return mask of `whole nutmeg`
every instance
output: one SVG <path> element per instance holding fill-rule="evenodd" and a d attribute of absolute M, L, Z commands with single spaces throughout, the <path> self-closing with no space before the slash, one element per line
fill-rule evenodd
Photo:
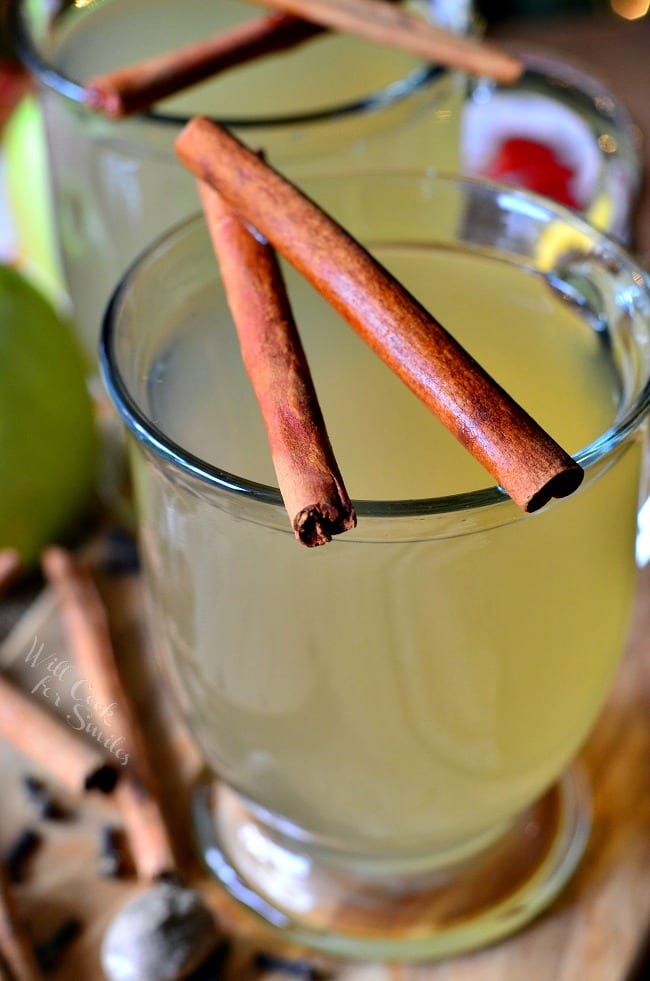
<path fill-rule="evenodd" d="M 101 950 L 101 962 L 108 981 L 182 981 L 206 959 L 222 938 L 213 916 L 197 892 L 172 882 L 160 882 L 137 896 L 123 907 L 112 921 L 104 937 Z"/>

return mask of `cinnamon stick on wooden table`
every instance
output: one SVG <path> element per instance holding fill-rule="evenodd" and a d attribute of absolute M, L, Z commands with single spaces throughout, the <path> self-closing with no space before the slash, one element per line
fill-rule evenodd
<path fill-rule="evenodd" d="M 105 608 L 88 567 L 70 553 L 60 547 L 51 547 L 44 552 L 41 561 L 43 571 L 58 597 L 70 648 L 78 669 L 97 705 L 105 711 L 110 710 L 110 732 L 122 738 L 128 750 L 129 758 L 114 793 L 114 800 L 120 809 L 138 873 L 141 878 L 154 879 L 176 872 L 176 863 L 170 835 L 160 804 L 156 780 L 150 763 L 146 742 L 128 693 L 122 681 L 115 657 Z"/>
<path fill-rule="evenodd" d="M 564 496 L 575 490 L 584 476 L 578 464 L 490 377 L 429 312 L 353 238 L 303 194 L 224 129 L 206 119 L 197 117 L 186 126 L 176 141 L 177 154 L 189 170 L 215 188 L 242 217 L 259 231 L 332 305 L 492 475 L 522 509 L 534 512 L 554 496 Z"/>
<path fill-rule="evenodd" d="M 43 695 L 36 690 L 32 694 L 21 691 L 0 674 L 0 736 L 25 756 L 56 778 L 58 782 L 77 794 L 92 790 L 109 793 L 116 785 L 120 768 L 98 745 L 88 742 L 75 732 L 73 725 L 48 710 L 42 703 Z"/>
<path fill-rule="evenodd" d="M 156 791 L 151 789 L 138 775 L 128 772 L 121 777 L 112 797 L 120 813 L 137 877 L 142 880 L 156 880 L 166 878 L 179 878 L 178 869 L 170 833 L 161 808 Z"/>
<path fill-rule="evenodd" d="M 251 233 L 217 192 L 199 181 L 199 192 L 239 339 L 243 360 L 262 412 L 279 486 L 297 539 L 307 546 L 317 546 L 329 542 L 333 536 L 356 526 L 356 517 L 334 456 L 288 298 L 277 258 L 272 248 Z"/>

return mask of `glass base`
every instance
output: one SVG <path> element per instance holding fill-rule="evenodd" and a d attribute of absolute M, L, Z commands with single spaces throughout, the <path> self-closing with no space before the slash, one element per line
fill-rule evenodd
<path fill-rule="evenodd" d="M 560 781 L 495 839 L 471 856 L 422 872 L 372 875 L 361 866 L 345 872 L 308 846 L 279 835 L 260 819 L 239 795 L 219 783 L 200 785 L 194 797 L 194 819 L 200 852 L 206 865 L 233 897 L 291 941 L 334 955 L 351 958 L 412 960 L 444 957 L 480 947 L 512 933 L 545 908 L 562 889 L 582 856 L 590 828 L 590 792 L 582 769 L 575 764 Z"/>

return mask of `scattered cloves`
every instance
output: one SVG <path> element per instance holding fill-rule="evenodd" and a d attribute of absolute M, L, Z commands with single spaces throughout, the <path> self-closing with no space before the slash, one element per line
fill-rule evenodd
<path fill-rule="evenodd" d="M 61 818 L 64 812 L 50 791 L 42 780 L 29 774 L 22 777 L 22 784 L 25 795 L 34 812 L 35 816 L 40 819 L 54 819 Z"/>

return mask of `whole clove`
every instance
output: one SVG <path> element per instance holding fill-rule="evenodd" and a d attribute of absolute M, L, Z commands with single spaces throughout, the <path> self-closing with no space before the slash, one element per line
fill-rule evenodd
<path fill-rule="evenodd" d="M 103 554 L 99 563 L 99 569 L 109 575 L 125 575 L 138 573 L 140 566 L 138 547 L 134 537 L 122 528 L 117 527 L 108 531 L 105 537 Z"/>
<path fill-rule="evenodd" d="M 187 981 L 215 981 L 223 976 L 232 948 L 231 942 L 223 941 L 217 947 L 209 957 L 188 977 Z"/>
<path fill-rule="evenodd" d="M 99 844 L 98 867 L 99 874 L 104 878 L 117 878 L 121 874 L 123 863 L 123 856 L 118 829 L 110 825 L 103 825 L 99 830 Z"/>
<path fill-rule="evenodd" d="M 63 810 L 43 781 L 33 775 L 29 774 L 22 777 L 22 784 L 25 795 L 34 812 L 35 816 L 40 819 L 54 819 L 61 818 L 64 814 Z"/>
<path fill-rule="evenodd" d="M 257 952 L 253 959 L 254 966 L 258 969 L 264 971 L 272 971 L 285 974 L 308 981 L 324 981 L 327 977 L 326 973 L 304 959 L 289 959 L 265 952 Z"/>
<path fill-rule="evenodd" d="M 4 856 L 4 862 L 10 882 L 15 883 L 24 881 L 25 865 L 40 843 L 40 835 L 32 828 L 26 827 L 9 847 Z"/>
<path fill-rule="evenodd" d="M 82 929 L 81 921 L 73 917 L 66 918 L 49 938 L 37 945 L 35 952 L 37 961 L 41 970 L 46 973 L 53 971 L 59 967 L 68 948 L 78 936 Z"/>

